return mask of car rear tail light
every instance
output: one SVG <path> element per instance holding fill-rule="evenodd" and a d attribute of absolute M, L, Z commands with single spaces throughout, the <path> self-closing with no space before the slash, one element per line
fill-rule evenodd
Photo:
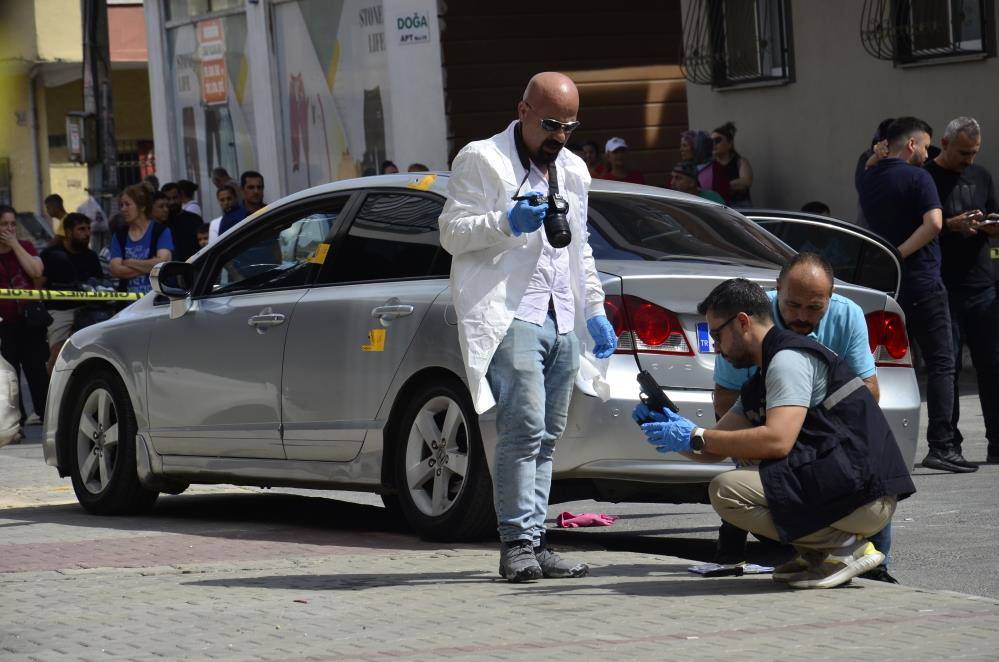
<path fill-rule="evenodd" d="M 911 364 L 908 354 L 909 347 L 905 324 L 901 316 L 897 313 L 885 311 L 877 311 L 866 315 L 868 329 L 870 349 L 875 359 L 876 366 L 907 366 Z"/>
<path fill-rule="evenodd" d="M 605 311 L 618 336 L 618 347 L 616 353 L 642 353 L 665 354 L 693 356 L 693 353 L 676 314 L 667 309 L 645 300 L 631 295 L 618 296 L 612 295 L 605 297 Z"/>

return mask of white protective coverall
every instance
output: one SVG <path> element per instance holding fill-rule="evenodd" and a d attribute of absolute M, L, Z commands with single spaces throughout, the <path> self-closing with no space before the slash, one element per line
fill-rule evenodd
<path fill-rule="evenodd" d="M 451 293 L 458 320 L 459 339 L 474 407 L 480 415 L 496 404 L 485 376 L 492 358 L 511 324 L 541 255 L 543 226 L 537 231 L 514 236 L 507 217 L 519 185 L 526 173 L 518 156 L 514 136 L 515 120 L 505 131 L 485 140 L 469 143 L 455 156 L 448 185 L 448 198 L 439 220 L 441 245 L 453 256 L 450 278 Z M 580 342 L 580 366 L 575 385 L 585 393 L 607 399 L 609 391 L 605 380 L 607 360 L 597 360 L 592 353 L 594 343 L 586 328 L 586 319 L 604 314 L 604 294 L 587 240 L 586 222 L 587 192 L 591 179 L 584 161 L 564 148 L 556 159 L 560 192 L 568 203 L 572 241 L 566 248 L 570 253 L 570 279 L 575 305 L 575 330 Z"/>

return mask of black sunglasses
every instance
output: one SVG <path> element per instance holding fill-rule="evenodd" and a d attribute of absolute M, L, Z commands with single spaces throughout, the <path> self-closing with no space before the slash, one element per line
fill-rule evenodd
<path fill-rule="evenodd" d="M 714 144 L 718 144 L 722 143 L 724 139 L 723 138 L 722 136 L 716 136 L 712 138 Z"/>
<path fill-rule="evenodd" d="M 560 130 L 564 131 L 567 135 L 570 134 L 580 126 L 581 122 L 577 121 L 569 122 L 563 122 L 550 118 L 542 118 L 540 121 L 540 125 L 543 130 L 549 133 L 555 133 Z M 527 106 L 533 110 L 533 108 L 528 102 L 524 101 Z"/>
<path fill-rule="evenodd" d="M 738 317 L 739 313 L 737 313 L 716 328 L 709 331 L 709 335 L 716 344 L 720 342 L 720 334 L 723 329 L 734 320 Z"/>

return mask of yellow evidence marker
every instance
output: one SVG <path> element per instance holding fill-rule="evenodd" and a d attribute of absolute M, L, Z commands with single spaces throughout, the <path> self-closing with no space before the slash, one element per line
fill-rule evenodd
<path fill-rule="evenodd" d="M 367 352 L 380 352 L 384 351 L 385 343 L 386 329 L 373 329 L 368 332 L 368 344 L 362 345 L 361 350 Z"/>
<path fill-rule="evenodd" d="M 437 175 L 433 174 L 429 174 L 407 184 L 407 188 L 424 191 L 429 190 L 429 189 L 437 179 Z"/>
<path fill-rule="evenodd" d="M 330 245 L 327 243 L 322 243 L 317 246 L 315 252 L 307 258 L 307 262 L 322 265 L 327 257 Z"/>

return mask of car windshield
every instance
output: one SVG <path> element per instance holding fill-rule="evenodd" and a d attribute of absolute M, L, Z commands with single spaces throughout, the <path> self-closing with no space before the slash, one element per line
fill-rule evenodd
<path fill-rule="evenodd" d="M 679 200 L 617 193 L 592 193 L 589 199 L 588 227 L 594 259 L 661 261 L 666 260 L 697 261 L 763 267 L 778 267 L 794 254 L 774 237 L 737 213 L 723 207 Z"/>

